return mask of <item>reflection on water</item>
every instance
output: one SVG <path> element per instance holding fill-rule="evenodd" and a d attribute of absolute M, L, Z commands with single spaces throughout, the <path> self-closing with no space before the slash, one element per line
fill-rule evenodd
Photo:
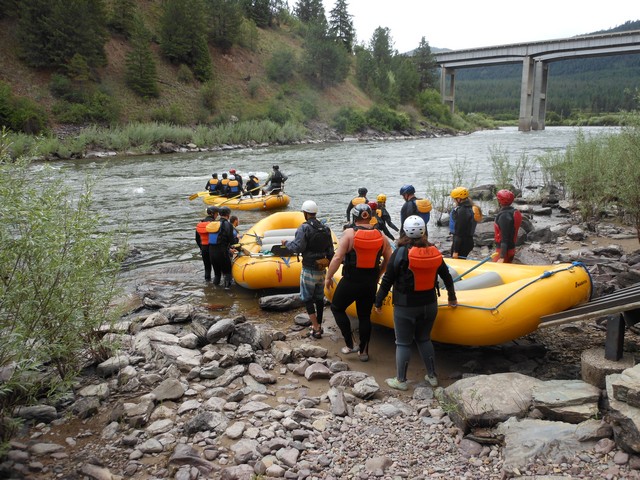
<path fill-rule="evenodd" d="M 213 172 L 222 172 L 234 167 L 242 176 L 254 171 L 263 182 L 275 163 L 289 176 L 285 189 L 292 199 L 289 209 L 298 209 L 305 199 L 314 199 L 319 207 L 319 218 L 325 220 L 339 237 L 346 218 L 346 207 L 361 186 L 368 188 L 370 200 L 382 192 L 387 195 L 387 207 L 397 225 L 403 200 L 398 193 L 401 186 L 409 182 L 416 187 L 418 196 L 425 196 L 427 184 L 451 186 L 453 164 L 466 166 L 465 177 L 479 184 L 492 182 L 490 149 L 498 147 L 514 162 L 524 153 L 531 159 L 550 151 L 564 150 L 574 139 L 577 129 L 566 127 L 552 127 L 543 131 L 522 133 L 513 128 L 479 132 L 464 136 L 427 139 L 357 143 L 342 143 L 182 154 L 108 158 L 103 160 L 70 160 L 52 164 L 69 185 L 82 187 L 86 175 L 97 178 L 93 205 L 105 216 L 104 229 L 127 223 L 131 233 L 130 244 L 139 253 L 130 260 L 135 268 L 123 277 L 129 288 L 160 280 L 177 292 L 211 305 L 217 305 L 231 313 L 256 309 L 258 293 L 234 287 L 230 293 L 203 282 L 203 267 L 195 241 L 195 225 L 205 214 L 205 206 L 200 199 L 189 201 L 187 196 L 202 190 Z M 240 231 L 244 230 L 271 212 L 234 212 L 240 217 Z M 429 224 L 429 236 L 435 240 L 446 238 L 448 229 Z M 609 130 L 604 128 L 583 129 L 588 134 Z"/>

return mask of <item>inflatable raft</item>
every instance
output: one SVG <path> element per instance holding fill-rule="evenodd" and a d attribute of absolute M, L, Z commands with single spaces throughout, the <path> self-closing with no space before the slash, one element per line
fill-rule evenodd
<path fill-rule="evenodd" d="M 222 206 L 226 206 L 233 210 L 272 210 L 286 208 L 290 202 L 290 196 L 284 193 L 250 197 L 246 196 L 235 198 L 229 198 L 215 195 L 211 195 L 207 192 L 199 192 L 198 195 L 202 198 L 204 203 L 208 205 Z"/>
<path fill-rule="evenodd" d="M 275 213 L 259 221 L 243 235 L 238 249 L 239 253 L 232 263 L 232 276 L 237 284 L 248 289 L 289 288 L 299 288 L 302 257 L 291 253 L 281 245 L 282 240 L 294 240 L 296 229 L 305 221 L 303 212 L 281 212 Z M 332 231 L 334 246 L 337 247 L 337 239 Z"/>
<path fill-rule="evenodd" d="M 550 265 L 520 265 L 457 259 L 445 259 L 453 278 L 463 276 L 455 282 L 458 307 L 447 307 L 446 290 L 441 283 L 438 314 L 431 336 L 433 340 L 444 343 L 473 346 L 495 345 L 515 339 L 535 331 L 542 316 L 562 311 L 588 301 L 593 293 L 590 275 L 581 263 Z M 393 305 L 390 291 L 384 302 L 381 313 L 372 312 L 371 322 L 393 328 Z M 346 311 L 351 317 L 356 318 L 355 303 Z M 335 288 L 325 290 L 326 296 L 331 300 Z M 335 283 L 341 279 L 341 268 L 334 277 Z"/>

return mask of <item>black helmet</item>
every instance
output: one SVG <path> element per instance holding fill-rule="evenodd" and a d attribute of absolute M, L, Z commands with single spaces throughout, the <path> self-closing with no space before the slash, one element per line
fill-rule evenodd
<path fill-rule="evenodd" d="M 277 165 L 273 165 L 273 167 L 271 167 L 275 170 L 278 170 L 279 168 L 279 166 Z"/>
<path fill-rule="evenodd" d="M 362 196 L 366 196 L 366 195 L 368 192 L 367 188 L 363 187 L 360 187 L 358 190 L 358 195 Z"/>
<path fill-rule="evenodd" d="M 213 173 L 212 176 L 213 178 L 217 178 L 218 174 L 217 173 Z"/>
<path fill-rule="evenodd" d="M 400 190 L 400 195 L 411 194 L 415 194 L 415 188 L 411 185 L 407 184 L 407 185 L 402 186 Z"/>
<path fill-rule="evenodd" d="M 228 207 L 224 206 L 219 208 L 219 212 L 220 216 L 228 217 L 231 213 L 231 209 Z"/>
<path fill-rule="evenodd" d="M 372 215 L 371 209 L 368 204 L 359 204 L 354 207 L 352 211 L 354 221 L 359 220 L 369 220 Z"/>
<path fill-rule="evenodd" d="M 206 210 L 207 215 L 213 217 L 217 214 L 219 213 L 219 208 L 216 206 L 208 206 Z"/>

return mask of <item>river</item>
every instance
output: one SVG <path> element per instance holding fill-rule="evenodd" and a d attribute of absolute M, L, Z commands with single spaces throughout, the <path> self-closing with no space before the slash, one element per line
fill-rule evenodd
<path fill-rule="evenodd" d="M 287 176 L 286 192 L 293 199 L 288 209 L 298 209 L 304 200 L 313 199 L 319 206 L 319 218 L 325 219 L 338 235 L 346 218 L 346 207 L 361 186 L 368 188 L 371 201 L 381 192 L 388 196 L 387 207 L 395 223 L 399 225 L 399 212 L 403 201 L 398 193 L 401 186 L 410 182 L 415 186 L 419 197 L 425 195 L 427 184 L 451 186 L 452 165 L 466 165 L 469 179 L 479 184 L 493 183 L 490 150 L 499 147 L 514 163 L 524 152 L 531 161 L 545 152 L 562 151 L 574 141 L 578 129 L 569 127 L 552 127 L 542 131 L 522 133 L 514 127 L 459 136 L 425 139 L 335 143 L 208 152 L 70 160 L 51 164 L 73 189 L 83 185 L 86 176 L 97 178 L 94 198 L 95 206 L 104 217 L 106 229 L 127 223 L 135 255 L 130 259 L 131 269 L 122 276 L 127 289 L 158 285 L 180 295 L 199 298 L 210 304 L 218 304 L 233 311 L 254 310 L 258 292 L 251 292 L 235 286 L 231 292 L 224 292 L 204 282 L 202 264 L 194 238 L 194 226 L 206 211 L 200 198 L 189 202 L 188 195 L 202 190 L 213 172 L 221 172 L 234 168 L 245 177 L 248 172 L 255 172 L 263 181 L 276 163 Z M 240 219 L 240 232 L 270 212 L 237 212 Z M 446 238 L 446 229 L 430 225 L 429 234 L 432 239 Z M 611 130 L 592 126 L 582 130 L 588 135 Z"/>

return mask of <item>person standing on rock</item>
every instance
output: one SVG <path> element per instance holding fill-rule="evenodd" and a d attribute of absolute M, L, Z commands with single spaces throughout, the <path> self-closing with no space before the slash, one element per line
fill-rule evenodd
<path fill-rule="evenodd" d="M 231 270 L 231 246 L 239 242 L 234 234 L 234 229 L 229 220 L 231 210 L 227 207 L 219 207 L 219 214 L 220 216 L 219 221 L 213 221 L 206 225 L 206 231 L 209 232 L 209 251 L 210 259 L 214 273 L 214 277 L 213 281 L 214 285 L 219 285 L 221 281 L 225 289 L 230 289 L 232 283 Z"/>
<path fill-rule="evenodd" d="M 205 270 L 205 281 L 211 281 L 211 276 L 212 264 L 211 264 L 209 252 L 209 234 L 206 228 L 209 223 L 215 220 L 219 209 L 215 206 L 209 206 L 206 210 L 206 217 L 201 220 L 196 226 L 196 232 L 195 239 L 200 251 Z"/>
<path fill-rule="evenodd" d="M 353 207 L 353 224 L 345 229 L 339 242 L 338 247 L 328 269 L 324 287 L 329 290 L 333 287 L 333 276 L 342 262 L 342 277 L 335 289 L 331 305 L 331 310 L 345 340 L 346 345 L 341 351 L 345 354 L 359 352 L 360 361 L 369 361 L 368 349 L 371 332 L 371 311 L 373 306 L 378 279 L 387 266 L 392 249 L 379 230 L 373 228 L 370 222 L 372 214 L 370 207 L 363 203 Z M 345 311 L 354 301 L 356 305 L 360 337 L 359 348 L 355 349 L 350 321 Z"/>
<path fill-rule="evenodd" d="M 522 222 L 522 216 L 521 212 L 512 206 L 515 196 L 510 190 L 502 189 L 497 192 L 496 196 L 500 207 L 494 221 L 494 238 L 497 250 L 494 256 L 494 261 L 500 263 L 512 263 L 515 255 L 515 248 L 519 229 Z"/>
<path fill-rule="evenodd" d="M 468 188 L 460 186 L 453 189 L 450 194 L 456 205 L 451 213 L 452 233 L 453 236 L 451 248 L 451 255 L 454 259 L 459 257 L 466 258 L 474 247 L 474 235 L 477 223 L 475 216 L 474 206 L 469 196 Z"/>
<path fill-rule="evenodd" d="M 411 352 L 411 346 L 415 341 L 427 372 L 425 379 L 433 388 L 438 385 L 435 367 L 435 352 L 430 336 L 438 312 L 437 293 L 437 276 L 443 279 L 448 295 L 448 306 L 455 308 L 457 303 L 453 280 L 442 255 L 435 246 L 428 242 L 424 220 L 416 215 L 407 218 L 402 227 L 405 234 L 398 241 L 398 246 L 392 255 L 379 287 L 375 301 L 376 312 L 381 313 L 383 302 L 393 285 L 392 297 L 396 343 L 396 377 L 385 380 L 388 386 L 400 390 L 408 390 L 407 373 Z"/>
<path fill-rule="evenodd" d="M 301 209 L 306 220 L 296 231 L 294 240 L 290 241 L 282 240 L 282 245 L 292 252 L 302 255 L 302 266 L 300 278 L 300 298 L 304 304 L 312 324 L 310 336 L 317 339 L 321 338 L 323 333 L 322 324 L 324 304 L 324 294 L 325 272 L 334 254 L 333 240 L 329 227 L 320 222 L 316 217 L 318 210 L 317 204 L 313 201 L 307 200 L 302 205 Z"/>

